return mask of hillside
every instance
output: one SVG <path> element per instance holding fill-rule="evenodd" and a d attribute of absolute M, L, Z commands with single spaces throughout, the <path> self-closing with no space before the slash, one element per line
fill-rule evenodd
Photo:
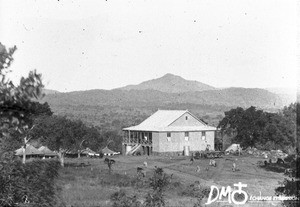
<path fill-rule="evenodd" d="M 65 93 L 48 94 L 44 100 L 48 102 L 51 105 L 75 105 L 98 106 L 140 106 L 162 105 L 174 103 L 182 103 L 199 104 L 214 105 L 235 106 L 248 107 L 253 105 L 262 108 L 279 108 L 284 105 L 278 96 L 263 89 L 232 88 L 228 88 L 226 89 L 194 92 L 178 93 L 168 93 L 152 90 L 129 90 L 131 91 L 117 89 L 113 90 L 97 90 L 81 91 Z"/>
<path fill-rule="evenodd" d="M 123 90 L 155 90 L 168 93 L 179 93 L 197 91 L 214 90 L 215 88 L 206 84 L 196 81 L 187 80 L 179 76 L 177 76 L 169 73 L 157 79 L 155 79 L 146 81 L 141 83 L 137 85 L 129 85 L 118 89 Z"/>
<path fill-rule="evenodd" d="M 168 93 L 152 90 L 97 90 L 81 91 L 66 93 L 47 94 L 43 101 L 47 101 L 50 105 L 55 114 L 65 115 L 74 119 L 81 119 L 85 122 L 105 128 L 115 128 L 119 130 L 124 127 L 140 123 L 144 119 L 150 115 L 158 109 L 188 109 L 199 117 L 204 119 L 208 123 L 216 126 L 218 122 L 222 117 L 225 111 L 238 106 L 244 107 L 255 106 L 266 109 L 275 110 L 282 107 L 282 103 L 279 97 L 265 90 L 261 89 L 227 88 L 228 89 L 193 92 L 179 93 Z"/>
<path fill-rule="evenodd" d="M 177 76 L 170 74 L 157 79 L 147 81 L 135 86 L 127 86 L 122 88 L 111 90 L 97 90 L 77 91 L 65 93 L 47 93 L 43 100 L 48 102 L 55 114 L 65 115 L 73 119 L 80 119 L 87 123 L 109 129 L 113 128 L 119 131 L 121 128 L 139 123 L 158 109 L 188 109 L 197 116 L 210 124 L 216 126 L 226 111 L 236 107 L 248 107 L 253 106 L 270 111 L 276 111 L 284 106 L 290 104 L 286 100 L 282 100 L 280 96 L 264 89 L 254 88 L 231 88 L 217 89 L 211 86 L 206 85 L 196 81 L 189 81 Z"/>

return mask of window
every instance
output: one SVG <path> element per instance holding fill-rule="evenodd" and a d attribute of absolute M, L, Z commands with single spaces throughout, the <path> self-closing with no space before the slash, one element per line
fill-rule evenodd
<path fill-rule="evenodd" d="M 202 131 L 202 140 L 206 140 L 206 132 L 204 131 Z"/>
<path fill-rule="evenodd" d="M 188 116 L 186 116 L 185 119 L 188 120 Z"/>
<path fill-rule="evenodd" d="M 171 141 L 171 132 L 167 132 L 167 141 Z"/>
<path fill-rule="evenodd" d="M 185 140 L 188 141 L 189 141 L 189 132 L 185 132 Z"/>

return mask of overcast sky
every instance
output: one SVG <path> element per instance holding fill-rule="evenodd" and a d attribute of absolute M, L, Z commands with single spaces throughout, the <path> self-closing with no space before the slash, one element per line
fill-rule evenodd
<path fill-rule="evenodd" d="M 297 81 L 297 1 L 287 0 L 164 0 L 100 0 L 92 1 L 62 0 L 58 1 L 52 0 L 45 1 L 39 0 L 16 1 L 12 0 L 0 0 L 0 41 L 7 46 L 17 45 L 18 49 L 12 69 L 13 69 L 12 79 L 16 79 L 34 69 L 43 74 L 43 78 L 46 88 L 58 90 L 63 92 L 67 91 L 97 89 L 110 89 L 131 84 L 137 84 L 143 81 L 160 77 L 167 73 L 179 75 L 186 79 L 199 81 L 217 87 L 257 87 L 261 88 L 270 87 L 296 87 Z"/>

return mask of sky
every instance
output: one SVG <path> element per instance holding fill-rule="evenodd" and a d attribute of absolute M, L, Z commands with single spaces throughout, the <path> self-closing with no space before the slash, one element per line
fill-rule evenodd
<path fill-rule="evenodd" d="M 143 81 L 160 77 L 169 72 L 189 80 L 196 80 L 217 87 L 231 87 L 264 88 L 271 87 L 296 88 L 297 84 L 299 63 L 296 58 L 299 57 L 299 33 L 297 43 L 297 21 L 299 17 L 296 0 L 166 0 L 97 0 L 93 1 L 65 0 L 0 0 L 0 42 L 8 47 L 16 45 L 18 49 L 14 56 L 15 60 L 11 67 L 12 71 L 10 78 L 15 81 L 35 69 L 43 75 L 43 80 L 46 88 L 63 92 L 94 89 L 111 89 L 120 87 L 130 84 L 137 84 Z"/>

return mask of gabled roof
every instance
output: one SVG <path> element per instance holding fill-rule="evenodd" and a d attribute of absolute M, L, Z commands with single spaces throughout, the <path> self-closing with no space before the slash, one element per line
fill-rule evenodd
<path fill-rule="evenodd" d="M 101 150 L 103 154 L 117 154 L 117 152 L 110 150 L 107 146 Z"/>
<path fill-rule="evenodd" d="M 25 151 L 26 155 L 42 155 L 44 154 L 37 149 L 31 145 L 29 144 L 26 145 L 26 149 Z M 24 150 L 23 145 L 22 147 L 18 149 L 15 151 L 17 156 L 22 155 L 23 155 L 23 148 Z"/>
<path fill-rule="evenodd" d="M 208 126 L 207 124 L 200 120 L 192 114 L 187 110 L 159 110 L 153 114 L 140 124 L 136 126 L 125 128 L 122 130 L 143 131 L 197 131 L 212 130 L 216 130 L 216 128 L 214 127 Z M 171 124 L 183 115 L 186 113 L 188 113 L 196 119 L 204 125 L 202 126 L 171 126 Z"/>
<path fill-rule="evenodd" d="M 57 155 L 55 152 L 51 151 L 48 147 L 44 146 L 42 146 L 39 148 L 37 149 L 42 153 L 47 156 L 53 156 Z"/>
<path fill-rule="evenodd" d="M 96 154 L 96 152 L 88 148 L 87 148 L 83 150 L 82 149 L 81 153 L 86 154 Z"/>

